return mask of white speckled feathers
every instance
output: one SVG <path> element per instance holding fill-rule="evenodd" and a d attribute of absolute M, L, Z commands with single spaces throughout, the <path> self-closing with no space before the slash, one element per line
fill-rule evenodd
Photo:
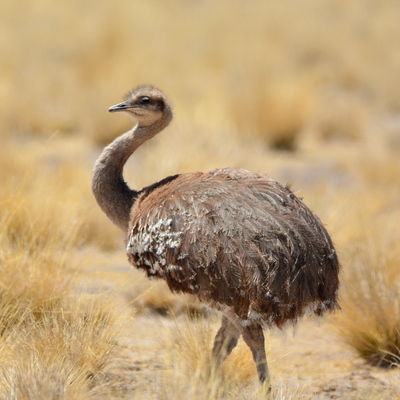
<path fill-rule="evenodd" d="M 237 169 L 223 169 L 205 173 L 182 174 L 152 190 L 144 190 L 133 206 L 127 240 L 127 251 L 131 262 L 147 271 L 148 275 L 164 279 L 172 290 L 196 294 L 201 299 L 221 309 L 228 309 L 243 321 L 256 319 L 265 324 L 281 325 L 288 320 L 298 320 L 307 310 L 319 314 L 326 310 L 335 308 L 338 284 L 337 275 L 339 264 L 331 241 L 319 219 L 288 189 L 264 175 Z"/>

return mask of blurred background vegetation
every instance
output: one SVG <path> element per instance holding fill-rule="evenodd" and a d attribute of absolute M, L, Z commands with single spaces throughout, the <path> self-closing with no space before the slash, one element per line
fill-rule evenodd
<path fill-rule="evenodd" d="M 397 84 L 400 56 L 393 46 L 400 38 L 398 23 L 400 7 L 396 1 L 351 1 L 331 0 L 323 2 L 311 0 L 301 4 L 288 0 L 277 2 L 253 1 L 251 5 L 238 1 L 201 2 L 174 0 L 163 1 L 73 1 L 55 6 L 47 0 L 21 1 L 16 2 L 6 1 L 2 4 L 1 45 L 2 52 L 0 94 L 3 106 L 1 112 L 1 128 L 4 134 L 31 133 L 50 135 L 57 131 L 66 134 L 83 134 L 96 139 L 108 140 L 118 121 L 111 119 L 105 111 L 110 102 L 133 86 L 146 82 L 158 85 L 173 99 L 179 119 L 211 129 L 229 128 L 244 134 L 255 134 L 265 138 L 283 135 L 289 138 L 311 125 L 315 125 L 324 137 L 344 136 L 352 139 L 362 134 L 365 116 L 390 116 L 398 114 L 400 107 L 400 88 Z"/>
<path fill-rule="evenodd" d="M 118 309 L 118 316 L 150 311 L 160 313 L 203 312 L 199 305 L 170 294 L 164 286 L 154 286 L 133 270 L 129 279 L 114 276 L 111 269 L 125 260 L 114 255 L 124 253 L 122 236 L 99 210 L 90 192 L 91 168 L 103 145 L 131 126 L 129 118 L 108 115 L 107 108 L 120 101 L 122 94 L 140 84 L 154 84 L 163 90 L 173 102 L 176 119 L 166 132 L 142 147 L 127 164 L 126 177 L 132 186 L 139 188 L 171 174 L 229 166 L 265 172 L 274 178 L 289 184 L 325 222 L 339 250 L 343 266 L 341 297 L 343 311 L 331 320 L 340 337 L 359 355 L 374 365 L 399 364 L 400 330 L 400 126 L 400 3 L 396 0 L 257 1 L 128 0 L 96 0 L 57 2 L 46 0 L 4 0 L 0 6 L 0 221 L 0 323 L 0 394 L 5 398 L 27 398 L 25 372 L 33 369 L 32 354 L 39 354 L 44 345 L 38 338 L 56 331 L 63 350 L 47 360 L 57 374 L 72 377 L 55 384 L 68 387 L 65 398 L 85 398 L 82 393 L 99 396 L 99 388 L 106 392 L 111 378 L 105 372 L 114 357 L 115 343 L 121 330 L 110 329 L 118 317 L 112 311 Z M 104 284 L 113 291 L 93 300 L 91 311 L 81 309 L 89 289 Z M 28 374 L 34 394 L 47 397 L 46 387 L 37 387 L 33 382 L 46 374 L 45 368 L 38 374 Z M 71 352 L 81 335 L 94 341 L 82 347 L 86 357 Z M 104 362 L 93 356 L 100 340 Z M 55 362 L 63 351 L 70 355 L 58 366 Z M 18 355 L 20 361 L 10 371 L 9 362 Z M 72 321 L 83 328 L 72 336 Z M 37 349 L 31 353 L 23 348 Z"/>

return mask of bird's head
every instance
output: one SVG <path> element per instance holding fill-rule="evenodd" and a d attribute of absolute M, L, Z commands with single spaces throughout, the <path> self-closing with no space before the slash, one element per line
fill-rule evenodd
<path fill-rule="evenodd" d="M 123 111 L 128 113 L 132 117 L 139 122 L 139 125 L 144 126 L 148 126 L 153 124 L 164 117 L 169 119 L 167 124 L 172 116 L 171 106 L 168 101 L 161 91 L 151 86 L 141 86 L 130 92 L 124 96 L 125 101 L 109 108 L 109 112 L 114 112 Z"/>

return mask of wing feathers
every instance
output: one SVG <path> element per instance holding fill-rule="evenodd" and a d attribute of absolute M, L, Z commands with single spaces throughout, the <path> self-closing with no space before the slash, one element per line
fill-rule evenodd
<path fill-rule="evenodd" d="M 243 170 L 217 170 L 207 174 L 183 174 L 166 184 L 155 189 L 143 199 L 139 197 L 132 210 L 132 221 L 127 240 L 127 248 L 131 261 L 151 275 L 165 279 L 172 290 L 195 293 L 203 300 L 230 307 L 241 317 L 262 314 L 273 323 L 279 325 L 288 319 L 295 319 L 303 313 L 307 305 L 313 303 L 328 304 L 327 308 L 334 308 L 336 304 L 338 261 L 330 238 L 320 221 L 289 189 L 260 174 L 253 174 Z M 143 243 L 148 244 L 144 252 Z"/>

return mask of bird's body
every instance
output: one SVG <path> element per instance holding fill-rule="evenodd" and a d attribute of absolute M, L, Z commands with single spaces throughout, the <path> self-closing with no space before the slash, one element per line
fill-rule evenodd
<path fill-rule="evenodd" d="M 223 169 L 205 173 L 193 173 L 176 176 L 141 192 L 132 209 L 132 217 L 127 239 L 127 250 L 131 263 L 146 271 L 148 275 L 164 279 L 172 290 L 194 294 L 201 300 L 233 316 L 243 325 L 256 321 L 266 325 L 281 325 L 287 321 L 295 321 L 306 312 L 319 314 L 335 306 L 336 287 L 326 283 L 335 279 L 336 270 L 334 249 L 328 235 L 320 222 L 291 191 L 266 176 L 239 169 Z"/>
<path fill-rule="evenodd" d="M 123 165 L 137 147 L 163 129 L 171 121 L 172 113 L 168 102 L 161 92 L 151 87 L 142 87 L 128 95 L 125 102 L 111 108 L 110 111 L 124 110 L 132 113 L 138 124 L 130 131 L 118 138 L 104 150 L 96 164 L 92 184 L 93 191 L 100 205 L 113 222 L 127 232 L 126 247 L 129 260 L 134 265 L 146 271 L 148 276 L 164 279 L 173 291 L 190 293 L 223 313 L 222 324 L 214 342 L 213 355 L 217 367 L 232 350 L 241 334 L 252 351 L 261 381 L 268 381 L 269 376 L 265 354 L 262 328 L 266 326 L 281 326 L 287 322 L 295 322 L 306 313 L 319 315 L 337 307 L 338 274 L 339 264 L 333 244 L 322 223 L 290 190 L 265 175 L 240 169 L 221 169 L 205 173 L 198 172 L 171 176 L 138 192 L 129 189 L 122 178 Z"/>

